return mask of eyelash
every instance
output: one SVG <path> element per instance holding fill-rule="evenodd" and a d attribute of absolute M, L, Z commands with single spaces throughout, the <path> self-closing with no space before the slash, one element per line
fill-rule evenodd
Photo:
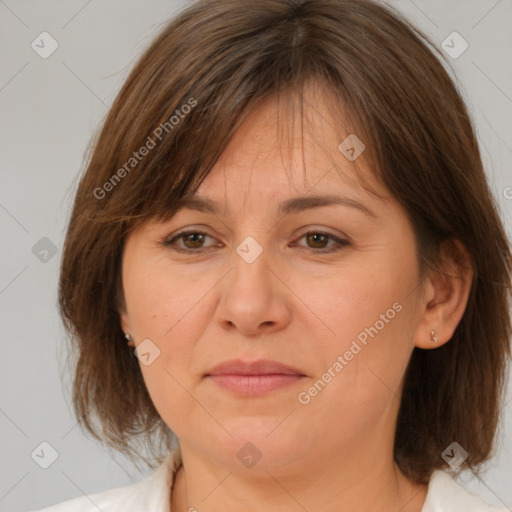
<path fill-rule="evenodd" d="M 196 230 L 185 230 L 180 232 L 170 239 L 165 239 L 160 243 L 166 247 L 170 247 L 173 251 L 190 254 L 203 252 L 200 247 L 198 250 L 193 249 L 185 249 L 176 247 L 175 242 L 180 239 L 181 239 L 187 235 L 193 234 L 202 235 L 212 238 L 214 238 L 204 232 Z M 322 254 L 337 252 L 352 244 L 348 241 L 337 237 L 329 233 L 318 231 L 309 231 L 301 236 L 299 240 L 311 234 L 323 235 L 328 237 L 336 242 L 337 246 L 332 247 L 329 249 L 318 249 L 310 248 L 311 252 L 318 254 Z"/>

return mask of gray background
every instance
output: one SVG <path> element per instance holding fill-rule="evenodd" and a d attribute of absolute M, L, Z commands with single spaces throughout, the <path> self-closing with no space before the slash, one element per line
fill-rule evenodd
<path fill-rule="evenodd" d="M 74 186 L 90 136 L 106 113 L 131 65 L 165 21 L 186 4 L 183 0 L 145 2 L 113 0 L 30 1 L 0 0 L 0 51 L 3 64 L 0 69 L 1 161 L 0 217 L 3 254 L 0 275 L 1 338 L 0 451 L 0 510 L 20 511 L 47 506 L 72 497 L 130 483 L 144 476 L 119 454 L 113 459 L 107 451 L 82 433 L 70 411 L 70 379 L 65 366 L 65 337 L 55 308 L 59 259 Z M 391 2 L 439 44 L 455 30 L 469 42 L 469 49 L 451 62 L 464 97 L 475 120 L 486 169 L 508 231 L 512 234 L 512 61 L 511 0 L 450 1 L 403 0 Z M 480 480 L 468 473 L 460 482 L 494 505 L 512 507 L 512 394 L 509 388 L 504 409 L 504 422 L 498 451 Z M 42 59 L 30 46 L 43 30 L 49 32 L 60 46 L 48 59 Z M 51 444 L 59 458 L 47 469 L 40 468 L 30 456 L 43 440 Z"/>

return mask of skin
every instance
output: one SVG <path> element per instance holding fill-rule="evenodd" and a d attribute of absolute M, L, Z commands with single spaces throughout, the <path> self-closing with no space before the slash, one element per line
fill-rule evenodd
<path fill-rule="evenodd" d="M 125 244 L 122 263 L 125 308 L 120 311 L 123 330 L 131 334 L 136 346 L 148 337 L 162 353 L 150 366 L 140 365 L 146 386 L 160 415 L 178 437 L 184 463 L 176 475 L 171 502 L 172 512 L 187 511 L 192 507 L 201 512 L 224 510 L 265 511 L 421 511 L 428 487 L 411 483 L 393 462 L 393 438 L 404 374 L 414 346 L 430 350 L 449 341 L 465 310 L 471 281 L 471 271 L 456 268 L 454 258 L 467 259 L 465 248 L 457 241 L 443 247 L 446 274 L 434 272 L 420 280 L 413 228 L 406 213 L 365 167 L 364 154 L 358 158 L 372 186 L 388 197 L 381 200 L 363 189 L 355 177 L 352 165 L 337 148 L 346 134 L 337 133 L 329 120 L 329 94 L 313 83 L 305 88 L 307 115 L 313 129 L 285 143 L 278 138 L 275 99 L 265 99 L 249 114 L 196 194 L 223 203 L 219 214 L 183 209 L 166 222 L 147 222 L 131 233 Z M 300 381 L 262 396 L 240 397 L 218 386 L 204 375 L 220 362 L 235 358 L 246 360 L 271 359 L 299 368 L 305 375 Z M 297 394 L 310 388 L 349 347 L 358 334 L 374 324 L 397 302 L 403 307 L 308 404 L 299 403 Z M 337 194 L 363 203 L 374 215 L 346 205 L 331 205 L 281 216 L 276 205 L 288 198 L 314 194 Z M 174 245 L 190 252 L 184 255 L 160 243 L 189 227 L 210 235 L 200 242 L 181 237 Z M 256 260 L 249 264 L 234 250 L 249 235 L 264 249 Z M 263 455 L 253 467 L 245 467 L 236 454 L 247 442 L 253 443 Z M 335 240 L 304 236 L 307 232 L 326 233 L 351 242 L 334 252 L 314 253 L 314 249 L 335 247 Z M 430 331 L 435 330 L 439 343 L 433 344 Z"/>

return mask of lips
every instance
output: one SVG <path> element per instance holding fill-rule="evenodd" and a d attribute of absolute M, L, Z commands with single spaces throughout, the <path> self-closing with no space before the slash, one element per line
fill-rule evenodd
<path fill-rule="evenodd" d="M 299 369 L 285 365 L 276 361 L 268 360 L 262 360 L 251 362 L 245 362 L 239 359 L 224 362 L 216 366 L 206 374 L 206 376 L 225 375 L 243 375 L 247 376 L 264 375 L 294 375 L 305 376 Z"/>
<path fill-rule="evenodd" d="M 263 360 L 251 362 L 246 362 L 238 359 L 224 362 L 218 365 L 204 375 L 209 379 L 222 388 L 229 390 L 239 395 L 258 395 L 265 394 L 278 389 L 289 386 L 299 381 L 306 376 L 298 369 L 275 361 L 267 360 Z"/>

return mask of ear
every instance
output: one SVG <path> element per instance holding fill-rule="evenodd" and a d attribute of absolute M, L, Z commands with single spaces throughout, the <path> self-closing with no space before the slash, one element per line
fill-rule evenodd
<path fill-rule="evenodd" d="M 125 309 L 119 309 L 119 312 L 121 327 L 124 333 L 130 333 L 132 332 L 128 314 Z"/>
<path fill-rule="evenodd" d="M 128 334 L 132 337 L 127 339 L 127 345 L 132 347 L 136 347 L 133 337 L 130 319 L 125 307 L 123 307 L 118 309 L 120 320 L 120 324 L 124 334 Z"/>
<path fill-rule="evenodd" d="M 120 283 L 118 281 L 116 303 L 117 301 L 117 310 L 119 315 L 121 328 L 124 334 L 133 332 L 132 331 L 128 313 L 127 310 L 124 292 Z"/>
<path fill-rule="evenodd" d="M 470 256 L 464 245 L 460 240 L 452 238 L 445 241 L 441 244 L 439 258 L 439 266 L 426 280 L 424 286 L 423 313 L 415 335 L 415 346 L 424 349 L 436 348 L 446 343 L 451 339 L 456 328 L 463 316 L 468 300 L 473 278 L 473 270 Z M 431 335 L 431 331 L 435 331 L 436 343 Z"/>
<path fill-rule="evenodd" d="M 116 299 L 117 312 L 119 313 L 119 317 L 121 325 L 121 328 L 125 334 L 127 333 L 131 333 L 132 331 L 130 323 L 130 318 L 127 311 L 126 305 L 126 301 L 124 293 L 122 278 L 120 273 L 118 276 L 116 284 Z"/>

